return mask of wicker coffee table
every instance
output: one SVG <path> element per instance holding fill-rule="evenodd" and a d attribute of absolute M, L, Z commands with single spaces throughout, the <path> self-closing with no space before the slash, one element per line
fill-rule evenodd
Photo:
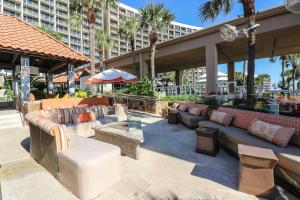
<path fill-rule="evenodd" d="M 95 139 L 108 143 L 113 144 L 120 147 L 121 151 L 122 154 L 132 158 L 135 159 L 139 159 L 140 155 L 140 145 L 143 141 L 143 133 L 142 129 L 129 130 L 128 126 L 128 122 L 116 122 L 114 123 L 107 124 L 105 125 L 101 125 L 93 127 L 95 131 Z"/>

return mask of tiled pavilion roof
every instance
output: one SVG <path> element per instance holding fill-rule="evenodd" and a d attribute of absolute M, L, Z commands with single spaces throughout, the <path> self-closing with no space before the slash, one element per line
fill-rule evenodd
<path fill-rule="evenodd" d="M 83 55 L 75 51 L 70 48 L 65 44 L 42 31 L 35 27 L 15 17 L 0 14 L 0 50 L 19 53 L 24 53 L 30 55 L 38 56 L 56 59 L 62 60 L 71 61 L 75 63 L 77 62 L 82 64 L 89 63 L 90 59 Z"/>

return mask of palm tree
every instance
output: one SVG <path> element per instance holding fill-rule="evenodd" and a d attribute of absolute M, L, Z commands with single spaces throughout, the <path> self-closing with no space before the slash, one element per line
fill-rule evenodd
<path fill-rule="evenodd" d="M 119 29 L 119 33 L 120 37 L 130 42 L 131 50 L 131 51 L 133 54 L 134 69 L 136 72 L 137 77 L 139 74 L 139 68 L 137 67 L 136 60 L 135 38 L 136 34 L 140 29 L 140 23 L 136 17 L 127 17 L 129 18 L 125 18 L 121 23 Z"/>
<path fill-rule="evenodd" d="M 166 9 L 164 5 L 159 3 L 157 4 L 150 3 L 140 10 L 141 20 L 141 27 L 148 29 L 149 34 L 150 46 L 150 53 L 151 77 L 153 82 L 155 78 L 155 55 L 156 47 L 158 39 L 158 31 L 162 31 L 162 30 L 170 25 L 172 21 L 175 17 L 173 13 Z"/>
<path fill-rule="evenodd" d="M 114 46 L 114 43 L 110 36 L 102 29 L 96 29 L 96 34 L 95 39 L 97 48 L 99 53 L 100 71 L 104 71 L 105 70 L 105 66 L 104 66 L 103 62 L 105 58 L 105 50 Z"/>
<path fill-rule="evenodd" d="M 107 11 L 111 5 L 115 4 L 117 0 L 71 0 L 70 3 L 70 16 L 71 14 L 70 21 L 71 25 L 78 24 L 82 19 L 81 15 L 82 16 L 86 15 L 87 20 L 89 29 L 89 51 L 91 62 L 91 75 L 95 75 L 95 30 L 96 18 L 96 14 L 100 11 L 99 8 L 104 8 L 105 13 L 104 17 L 109 19 L 109 15 L 107 18 L 108 12 Z M 104 29 L 107 33 L 108 31 L 108 26 L 109 22 L 105 21 L 104 24 Z"/>
<path fill-rule="evenodd" d="M 237 83 L 238 86 L 243 85 L 243 81 L 245 77 L 244 78 L 245 74 L 242 72 L 235 72 L 234 75 L 234 79 Z"/>
<path fill-rule="evenodd" d="M 281 76 L 282 78 L 281 82 L 280 86 L 281 84 L 281 89 L 284 90 L 285 88 L 285 77 L 284 79 L 285 68 L 287 67 L 286 56 L 280 56 L 279 58 L 281 61 L 281 68 L 282 68 L 281 72 Z M 275 63 L 276 61 L 276 57 L 272 57 L 271 59 L 270 57 L 270 62 Z"/>
<path fill-rule="evenodd" d="M 44 26 L 40 27 L 37 27 L 40 29 L 44 32 L 57 39 L 57 40 L 61 40 L 62 42 L 62 35 L 58 32 L 48 28 Z"/>
<path fill-rule="evenodd" d="M 299 70 L 300 66 L 300 54 L 292 54 L 287 56 L 287 62 L 292 68 L 291 72 L 292 74 L 292 85 L 294 91 L 295 89 L 295 84 L 296 76 L 296 72 Z"/>
<path fill-rule="evenodd" d="M 254 86 L 255 59 L 255 43 L 256 39 L 255 34 L 255 29 L 250 29 L 248 33 L 249 34 L 248 43 L 248 71 L 247 76 L 247 99 L 249 103 L 253 104 L 255 99 Z M 210 0 L 205 3 L 200 7 L 199 11 L 199 15 L 202 21 L 210 20 L 214 20 L 223 10 L 226 15 L 233 9 L 234 0 Z M 247 20 L 248 26 L 249 28 L 255 25 L 255 0 L 240 0 L 237 2 L 242 3 L 243 7 L 244 16 Z"/>
<path fill-rule="evenodd" d="M 271 78 L 270 75 L 266 74 L 262 74 L 258 75 L 255 79 L 255 84 L 258 85 L 263 85 L 267 82 L 270 82 Z"/>
<path fill-rule="evenodd" d="M 119 0 L 102 0 L 104 16 L 104 25 L 103 27 L 106 34 L 110 35 L 109 27 L 110 21 L 110 9 L 113 5 L 114 7 L 118 1 Z M 105 49 L 105 54 L 104 52 L 105 57 L 103 57 L 104 59 L 105 60 L 109 58 L 110 58 L 111 54 L 111 50 L 110 52 L 111 47 L 109 47 Z"/>

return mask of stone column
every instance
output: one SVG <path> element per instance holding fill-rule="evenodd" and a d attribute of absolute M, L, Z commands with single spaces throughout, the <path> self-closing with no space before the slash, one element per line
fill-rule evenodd
<path fill-rule="evenodd" d="M 217 48 L 215 44 L 210 44 L 206 45 L 206 75 L 207 73 L 206 82 L 206 92 L 207 94 L 216 93 L 217 91 L 217 81 L 218 63 L 218 57 Z"/>
<path fill-rule="evenodd" d="M 235 81 L 234 77 L 235 67 L 234 62 L 231 62 L 227 63 L 228 82 L 233 82 Z M 229 83 L 229 92 L 232 93 L 235 91 L 234 84 L 235 83 L 231 83 L 230 85 Z"/>
<path fill-rule="evenodd" d="M 70 96 L 74 96 L 75 92 L 75 86 L 74 71 L 74 65 L 70 64 L 68 64 L 68 80 L 69 94 Z"/>
<path fill-rule="evenodd" d="M 23 56 L 25 55 L 21 56 L 20 74 L 21 76 L 21 103 L 27 102 L 29 101 L 30 87 L 30 67 L 29 56 Z"/>

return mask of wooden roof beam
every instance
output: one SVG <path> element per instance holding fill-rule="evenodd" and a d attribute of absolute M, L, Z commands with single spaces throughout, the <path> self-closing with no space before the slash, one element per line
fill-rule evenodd
<path fill-rule="evenodd" d="M 62 62 L 60 62 L 54 66 L 50 69 L 49 68 L 48 72 L 52 72 L 58 70 L 58 69 L 63 67 L 68 63 Z"/>

